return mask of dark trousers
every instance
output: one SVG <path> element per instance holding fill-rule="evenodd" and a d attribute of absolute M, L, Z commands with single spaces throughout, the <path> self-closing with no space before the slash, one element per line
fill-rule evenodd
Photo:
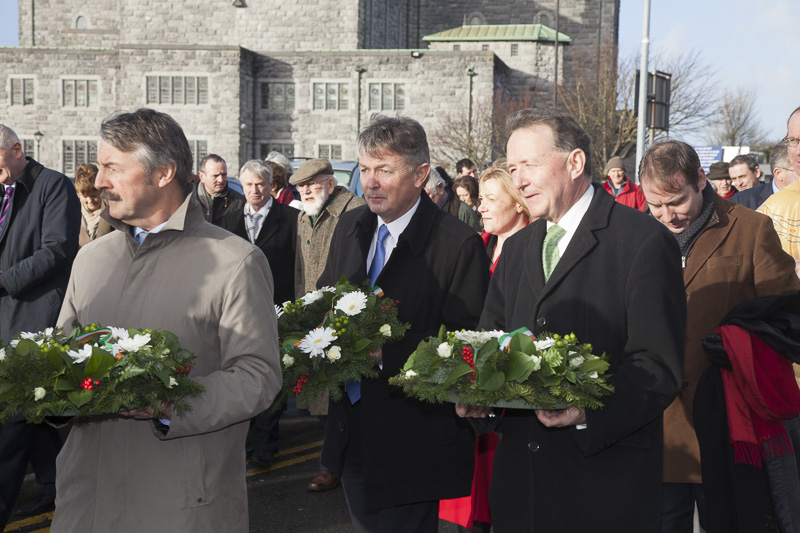
<path fill-rule="evenodd" d="M 37 481 L 44 486 L 43 493 L 54 495 L 56 472 L 55 460 L 61 447 L 61 440 L 57 430 L 46 424 L 27 424 L 23 419 L 13 419 L 0 425 L 0 525 L 7 524 L 10 514 L 20 490 L 29 462 L 33 465 Z"/>
<path fill-rule="evenodd" d="M 362 469 L 361 422 L 361 405 L 358 401 L 354 406 L 348 403 L 345 420 L 341 420 L 337 423 L 345 424 L 350 436 L 344 456 L 344 465 L 341 479 L 350 512 L 353 528 L 356 533 L 393 533 L 420 532 L 437 533 L 439 501 L 417 503 L 386 508 L 374 513 L 367 513 L 365 506 L 367 487 Z M 328 424 L 334 419 L 329 408 Z"/>
<path fill-rule="evenodd" d="M 278 452 L 280 435 L 279 426 L 280 419 L 284 410 L 278 410 L 274 412 L 265 411 L 257 415 L 250 420 L 249 432 L 249 436 L 248 456 L 265 457 L 274 455 Z"/>
<path fill-rule="evenodd" d="M 660 532 L 665 533 L 693 533 L 695 504 L 697 505 L 700 525 L 706 530 L 705 499 L 702 484 L 680 483 L 663 483 L 662 492 L 662 510 Z"/>

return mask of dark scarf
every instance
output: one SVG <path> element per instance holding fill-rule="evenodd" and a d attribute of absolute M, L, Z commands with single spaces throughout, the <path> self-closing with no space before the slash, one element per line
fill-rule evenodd
<path fill-rule="evenodd" d="M 690 248 L 696 237 L 700 234 L 710 220 L 714 210 L 714 202 L 716 194 L 710 186 L 706 186 L 702 192 L 703 198 L 703 204 L 698 218 L 684 231 L 678 234 L 672 233 L 679 245 L 682 256 L 686 257 Z"/>

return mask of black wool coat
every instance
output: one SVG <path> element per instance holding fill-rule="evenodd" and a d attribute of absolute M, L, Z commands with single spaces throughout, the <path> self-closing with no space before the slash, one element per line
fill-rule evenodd
<path fill-rule="evenodd" d="M 422 194 L 418 208 L 376 281 L 388 297 L 399 300 L 398 313 L 400 321 L 412 324 L 402 341 L 383 347 L 383 368 L 378 379 L 362 381 L 361 418 L 361 444 L 368 512 L 394 506 L 464 496 L 470 493 L 474 464 L 475 439 L 468 423 L 456 416 L 453 404 L 433 405 L 406 398 L 400 389 L 388 385 L 388 378 L 397 375 L 420 341 L 437 333 L 443 323 L 448 330 L 476 328 L 484 302 L 489 280 L 489 266 L 483 241 L 473 229 L 438 208 L 426 195 Z M 372 238 L 377 226 L 377 217 L 364 205 L 342 215 L 334 233 L 326 267 L 317 286 L 334 285 L 343 275 L 356 285 L 367 278 L 367 258 Z M 346 397 L 343 401 L 330 404 L 328 427 L 340 427 L 338 445 L 346 445 L 351 438 L 357 438 L 345 424 L 350 403 Z"/>
<path fill-rule="evenodd" d="M 81 219 L 80 202 L 70 180 L 61 173 L 45 168 L 39 163 L 29 158 L 25 168 L 15 181 L 12 207 L 0 233 L 0 280 L 4 287 L 0 291 L 0 341 L 7 344 L 14 335 L 23 331 L 36 332 L 55 325 L 63 300 L 73 261 L 77 253 Z"/>
<path fill-rule="evenodd" d="M 594 353 L 611 355 L 610 381 L 617 391 L 603 399 L 605 406 L 599 411 L 587 411 L 588 428 L 544 428 L 533 411 L 508 409 L 497 430 L 501 436 L 494 463 L 490 498 L 495 532 L 654 532 L 660 527 L 663 434 L 662 413 L 677 395 L 681 382 L 686 320 L 686 305 L 679 250 L 676 241 L 661 224 L 646 215 L 616 202 L 603 189 L 596 189 L 589 208 L 548 282 L 544 282 L 541 254 L 547 223 L 540 219 L 508 239 L 493 275 L 480 327 L 510 331 L 525 326 L 535 333 L 575 334 L 580 342 L 592 344 Z"/>
<path fill-rule="evenodd" d="M 298 210 L 273 199 L 272 204 L 259 232 L 255 244 L 264 254 L 267 258 L 273 278 L 274 292 L 274 303 L 278 305 L 295 299 L 294 288 L 294 275 L 297 233 Z M 244 214 L 242 210 L 234 233 L 239 236 L 249 241 Z"/>

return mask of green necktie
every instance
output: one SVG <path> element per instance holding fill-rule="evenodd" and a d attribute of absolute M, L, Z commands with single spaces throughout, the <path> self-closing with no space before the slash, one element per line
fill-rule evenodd
<path fill-rule="evenodd" d="M 560 237 L 565 233 L 564 229 L 557 225 L 554 225 L 549 228 L 543 243 L 542 260 L 545 283 L 548 281 L 560 258 L 557 242 Z"/>

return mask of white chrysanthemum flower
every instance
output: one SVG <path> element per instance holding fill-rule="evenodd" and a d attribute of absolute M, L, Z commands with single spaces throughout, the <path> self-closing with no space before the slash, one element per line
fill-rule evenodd
<path fill-rule="evenodd" d="M 87 359 L 91 357 L 92 353 L 92 346 L 88 344 L 84 344 L 81 349 L 77 351 L 69 350 L 68 355 L 73 359 L 76 364 L 84 363 Z"/>
<path fill-rule="evenodd" d="M 119 340 L 123 339 L 127 339 L 130 337 L 127 329 L 125 328 L 109 327 L 112 333 L 112 337 Z"/>
<path fill-rule="evenodd" d="M 575 357 L 570 360 L 570 364 L 573 368 L 577 368 L 581 366 L 585 361 L 584 357 L 580 356 L 576 357 Z"/>
<path fill-rule="evenodd" d="M 338 346 L 333 346 L 327 351 L 327 356 L 329 360 L 334 361 L 339 360 L 341 357 L 341 348 Z"/>
<path fill-rule="evenodd" d="M 0 361 L 4 360 L 6 356 L 5 350 L 4 348 L 0 348 Z"/>
<path fill-rule="evenodd" d="M 44 336 L 49 338 L 53 336 L 54 329 L 53 327 L 49 327 L 44 330 Z"/>
<path fill-rule="evenodd" d="M 549 348 L 555 344 L 556 340 L 549 337 L 543 340 L 533 340 L 534 344 L 537 350 L 543 351 Z"/>
<path fill-rule="evenodd" d="M 407 370 L 405 374 L 405 377 L 408 378 L 414 377 L 418 375 L 415 371 L 411 370 Z"/>
<path fill-rule="evenodd" d="M 45 389 L 41 387 L 38 387 L 34 389 L 34 399 L 35 401 L 39 401 L 45 397 L 46 393 Z"/>
<path fill-rule="evenodd" d="M 302 297 L 303 305 L 307 306 L 315 302 L 323 297 L 322 290 L 317 290 L 315 291 L 311 291 L 306 294 Z"/>
<path fill-rule="evenodd" d="M 588 372 L 587 376 L 592 379 L 598 379 L 598 373 L 597 371 L 593 371 L 589 373 Z"/>
<path fill-rule="evenodd" d="M 31 340 L 35 340 L 37 336 L 37 333 L 33 332 L 21 332 L 19 336 L 23 339 Z"/>
<path fill-rule="evenodd" d="M 151 338 L 150 334 L 136 334 L 133 338 L 119 339 L 118 343 L 118 347 L 124 351 L 129 352 L 137 351 L 146 345 L 150 342 Z"/>
<path fill-rule="evenodd" d="M 342 296 L 338 301 L 335 308 L 343 312 L 349 316 L 355 316 L 365 309 L 367 302 L 367 296 L 363 293 L 359 291 L 353 291 L 355 292 L 348 293 Z"/>
<path fill-rule="evenodd" d="M 470 345 L 477 350 L 489 341 L 498 338 L 504 334 L 503 332 L 495 330 L 495 331 L 482 332 L 476 331 L 459 331 L 455 332 L 455 338 Z"/>
<path fill-rule="evenodd" d="M 284 313 L 284 312 L 283 308 L 279 307 L 280 306 L 274 305 L 275 309 L 277 318 L 280 318 Z"/>
<path fill-rule="evenodd" d="M 23 332 L 19 335 L 24 339 L 31 340 L 37 344 L 38 346 L 42 346 L 48 339 L 43 333 L 37 332 Z M 16 347 L 16 344 L 12 340 L 12 346 Z M 50 328 L 51 333 L 53 328 Z"/>
<path fill-rule="evenodd" d="M 442 358 L 450 358 L 452 355 L 452 347 L 449 343 L 445 342 L 440 344 L 437 348 L 437 354 Z"/>
<path fill-rule="evenodd" d="M 178 384 L 177 380 L 174 377 L 170 377 L 169 382 L 169 383 L 167 386 L 167 388 L 172 388 Z"/>
<path fill-rule="evenodd" d="M 325 327 L 312 330 L 301 340 L 299 347 L 304 353 L 308 353 L 312 357 L 324 356 L 324 349 L 328 347 L 334 340 L 338 338 L 335 332 L 332 328 Z"/>
<path fill-rule="evenodd" d="M 288 368 L 292 366 L 294 362 L 294 358 L 292 357 L 288 354 L 284 354 L 283 359 L 282 359 L 284 364 L 286 368 Z"/>
<path fill-rule="evenodd" d="M 383 335 L 387 337 L 391 337 L 392 333 L 391 328 L 389 324 L 384 324 L 384 325 L 380 327 L 379 332 Z"/>
<path fill-rule="evenodd" d="M 542 357 L 534 355 L 530 355 L 529 358 L 530 356 L 531 361 L 533 361 L 534 365 L 533 371 L 537 371 L 540 370 L 541 366 Z"/>
<path fill-rule="evenodd" d="M 335 287 L 327 286 L 320 288 L 319 290 L 320 292 L 327 293 L 335 293 L 336 291 Z"/>

